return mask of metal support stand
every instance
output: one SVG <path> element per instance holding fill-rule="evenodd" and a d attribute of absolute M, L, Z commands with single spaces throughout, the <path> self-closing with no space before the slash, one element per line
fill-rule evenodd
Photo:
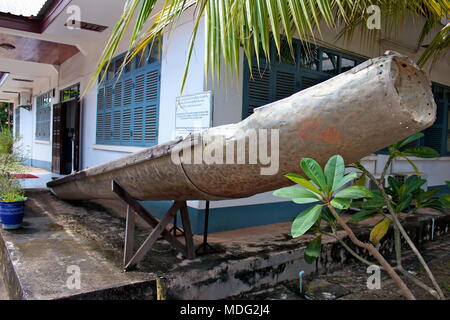
<path fill-rule="evenodd" d="M 214 249 L 208 242 L 208 233 L 209 217 L 210 201 L 206 201 L 205 212 L 204 228 L 203 237 L 203 242 L 196 250 L 196 254 L 199 255 L 203 255 L 215 253 L 222 253 L 226 251 L 222 249 Z"/>
<path fill-rule="evenodd" d="M 176 201 L 160 221 L 155 218 L 136 200 L 129 194 L 116 182 L 112 180 L 112 190 L 124 201 L 128 204 L 126 226 L 124 256 L 124 266 L 126 271 L 141 261 L 153 246 L 159 237 L 161 236 L 175 248 L 179 250 L 183 255 L 189 259 L 195 259 L 195 252 L 192 231 L 186 201 Z M 133 255 L 134 241 L 134 234 L 135 220 L 134 213 L 140 216 L 152 229 L 150 234 L 135 253 Z M 166 229 L 167 224 L 171 221 L 178 211 L 180 211 L 183 228 L 184 229 L 185 245 L 182 244 L 170 231 Z"/>
<path fill-rule="evenodd" d="M 183 237 L 184 235 L 184 231 L 177 226 L 177 214 L 176 214 L 173 219 L 173 225 L 171 229 L 170 228 L 170 232 L 172 232 L 175 237 Z"/>

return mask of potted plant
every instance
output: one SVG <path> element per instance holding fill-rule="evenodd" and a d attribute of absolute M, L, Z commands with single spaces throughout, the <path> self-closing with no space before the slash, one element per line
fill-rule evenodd
<path fill-rule="evenodd" d="M 23 162 L 24 158 L 22 154 L 20 142 L 20 137 L 14 135 L 10 129 L 0 128 L 0 215 L 3 229 L 16 229 L 21 227 L 24 214 L 24 204 L 27 199 L 21 186 L 19 180 L 12 175 L 26 171 Z"/>
<path fill-rule="evenodd" d="M 8 174 L 9 175 L 0 175 L 0 215 L 3 229 L 11 230 L 11 229 L 19 229 L 22 225 L 24 213 L 24 206 L 27 199 L 21 186 L 18 180 Z"/>

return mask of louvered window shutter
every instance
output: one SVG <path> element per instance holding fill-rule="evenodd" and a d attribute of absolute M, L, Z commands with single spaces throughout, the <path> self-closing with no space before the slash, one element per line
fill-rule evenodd
<path fill-rule="evenodd" d="M 282 46 L 281 59 L 273 56 L 276 50 L 272 42 L 272 57 L 271 62 L 267 64 L 262 62 L 259 69 L 257 63 L 257 58 L 253 58 L 251 71 L 247 63 L 245 64 L 243 102 L 243 118 L 250 116 L 256 108 L 290 96 L 297 92 L 308 88 L 327 80 L 335 75 L 334 71 L 330 74 L 326 72 L 327 68 L 322 68 L 327 61 L 325 58 L 332 56 L 338 64 L 335 67 L 336 74 L 339 70 L 346 71 L 350 61 L 355 65 L 362 61 L 355 57 L 351 57 L 343 53 L 334 52 L 324 56 L 318 53 L 322 52 L 322 48 L 313 46 L 308 52 L 314 55 L 312 58 L 306 56 L 306 51 L 301 49 L 301 45 L 299 41 L 293 41 L 294 52 L 291 52 L 287 45 Z M 346 64 L 343 68 L 339 65 L 343 60 Z"/>
<path fill-rule="evenodd" d="M 123 105 L 123 79 L 118 79 L 114 81 L 113 88 L 113 105 L 111 115 L 112 125 L 111 123 L 112 128 L 112 132 L 111 141 L 115 144 L 120 144 L 121 140 L 121 113 Z"/>
<path fill-rule="evenodd" d="M 99 85 L 98 93 L 97 122 L 97 143 L 118 145 L 149 146 L 157 144 L 158 138 L 159 99 L 160 81 L 160 59 L 155 57 L 156 53 L 152 51 L 149 57 L 143 59 L 139 57 L 126 65 L 123 73 L 119 72 L 124 60 L 124 54 L 116 58 L 110 63 L 114 67 L 109 70 L 106 82 Z"/>
<path fill-rule="evenodd" d="M 244 111 L 244 118 L 252 114 L 253 114 L 255 108 L 262 106 L 271 102 L 272 100 L 271 88 L 273 88 L 272 83 L 273 81 L 271 76 L 270 67 L 267 65 L 261 64 L 259 69 L 257 65 L 252 66 L 252 74 L 248 73 L 248 83 L 247 81 L 248 89 L 248 100 L 247 107 Z"/>
<path fill-rule="evenodd" d="M 316 85 L 326 80 L 326 79 L 316 77 L 316 78 L 308 76 L 302 76 L 301 83 L 301 90 L 304 90 Z"/>
<path fill-rule="evenodd" d="M 112 115 L 113 111 L 114 93 L 113 82 L 116 80 L 112 80 L 108 81 L 105 86 L 105 101 L 104 120 L 103 124 L 104 130 L 104 143 L 111 143 L 113 139 L 112 138 L 113 129 L 112 120 L 113 119 Z"/>
<path fill-rule="evenodd" d="M 104 129 L 104 117 L 106 100 L 105 99 L 105 87 L 103 86 L 99 86 L 97 96 L 97 117 L 96 126 L 97 124 L 96 137 L 97 143 L 100 144 L 105 142 Z"/>
<path fill-rule="evenodd" d="M 444 93 L 446 88 L 445 87 L 435 84 L 433 86 L 433 92 L 437 106 L 437 112 L 436 119 L 435 123 L 424 131 L 423 145 L 434 149 L 439 152 L 442 156 L 447 154 L 446 146 L 446 142 L 448 131 L 448 118 L 446 122 L 446 118 L 448 117 L 449 108 L 448 106 L 450 103 L 449 98 L 450 94 L 445 95 Z"/>
<path fill-rule="evenodd" d="M 142 145 L 144 141 L 143 142 L 144 119 L 144 108 L 145 86 L 145 74 L 141 71 L 136 74 L 134 80 L 134 105 L 133 110 L 132 143 L 134 145 Z"/>
<path fill-rule="evenodd" d="M 144 142 L 146 145 L 153 144 L 157 144 L 158 134 L 158 95 L 160 78 L 159 69 L 156 69 L 147 71 L 146 76 L 146 86 L 144 124 Z"/>
<path fill-rule="evenodd" d="M 275 88 L 275 101 L 283 99 L 292 95 L 298 91 L 297 87 L 297 83 L 296 74 L 295 70 L 290 72 L 282 70 L 284 71 L 276 71 Z"/>
<path fill-rule="evenodd" d="M 134 83 L 133 78 L 133 74 L 125 74 L 123 82 L 123 93 L 122 102 L 123 104 L 121 116 L 121 143 L 125 145 L 130 145 L 132 136 L 132 117 L 133 109 L 132 111 L 133 101 L 133 89 Z"/>
<path fill-rule="evenodd" d="M 434 126 L 432 126 L 424 131 L 425 136 L 424 139 L 424 146 L 426 146 L 432 148 L 442 154 L 442 132 L 442 128 Z"/>

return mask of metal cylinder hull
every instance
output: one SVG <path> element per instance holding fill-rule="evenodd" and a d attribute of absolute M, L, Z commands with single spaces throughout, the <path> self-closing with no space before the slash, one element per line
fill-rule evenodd
<path fill-rule="evenodd" d="M 117 199 L 111 188 L 111 181 L 115 180 L 135 198 L 141 200 L 212 200 L 242 198 L 291 184 L 282 174 L 300 171 L 299 160 L 303 157 L 310 157 L 323 164 L 334 154 L 341 154 L 347 163 L 351 163 L 428 127 L 435 121 L 436 109 L 431 90 L 431 84 L 425 73 L 417 68 L 407 57 L 394 53 L 388 53 L 383 56 L 366 62 L 349 71 L 320 84 L 302 91 L 290 97 L 257 109 L 253 115 L 238 123 L 207 129 L 199 136 L 192 136 L 147 149 L 141 152 L 55 180 L 47 184 L 57 196 L 63 199 Z M 261 174 L 271 166 L 260 162 L 242 164 L 230 163 L 226 150 L 236 150 L 239 143 L 244 146 L 247 159 L 257 150 L 247 142 L 255 132 L 261 133 L 260 128 L 272 133 L 268 136 L 269 154 L 278 150 L 279 160 L 277 173 Z M 224 154 L 214 163 L 204 161 L 195 165 L 189 161 L 175 162 L 173 155 L 184 149 L 206 153 L 222 148 Z M 279 149 L 270 143 L 272 136 L 279 136 Z"/>

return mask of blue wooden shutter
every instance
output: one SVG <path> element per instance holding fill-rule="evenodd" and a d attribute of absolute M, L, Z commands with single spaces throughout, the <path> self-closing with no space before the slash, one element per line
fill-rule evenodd
<path fill-rule="evenodd" d="M 292 71 L 280 70 L 276 72 L 275 87 L 275 101 L 283 99 L 292 95 L 298 91 L 297 80 L 297 74 L 295 66 Z"/>
<path fill-rule="evenodd" d="M 125 145 L 130 145 L 132 136 L 132 115 L 133 111 L 132 107 L 133 103 L 133 88 L 134 84 L 133 79 L 133 73 L 127 73 L 124 75 L 123 86 L 123 93 L 122 102 L 123 104 L 121 116 L 121 143 Z"/>
<path fill-rule="evenodd" d="M 315 77 L 311 75 L 310 76 L 306 75 L 304 76 L 302 76 L 301 79 L 300 89 L 303 90 L 307 89 L 316 85 L 326 80 L 326 78 Z"/>
<path fill-rule="evenodd" d="M 133 123 L 132 132 L 132 145 L 143 145 L 144 115 L 144 110 L 145 88 L 145 73 L 143 73 L 141 69 L 135 73 L 134 86 L 134 97 L 133 116 L 132 125 Z"/>
<path fill-rule="evenodd" d="M 105 97 L 105 86 L 101 85 L 98 89 L 97 98 L 97 119 L 96 123 L 97 127 L 96 134 L 96 138 L 97 144 L 105 143 L 104 142 L 104 120 L 105 102 L 106 104 Z"/>
<path fill-rule="evenodd" d="M 108 73 L 109 77 L 104 85 L 100 84 L 98 91 L 97 134 L 97 143 L 113 144 L 118 145 L 151 146 L 158 143 L 159 92 L 160 82 L 160 64 L 158 59 L 146 59 L 133 61 L 128 64 L 123 72 L 119 74 L 118 71 L 123 62 L 124 56 L 123 55 L 114 59 L 110 65 L 114 65 L 115 75 L 112 71 Z"/>
<path fill-rule="evenodd" d="M 146 73 L 146 84 L 145 107 L 145 111 L 144 118 L 145 116 L 144 129 L 144 143 L 147 145 L 156 144 L 158 137 L 158 118 L 159 114 L 158 110 L 159 90 L 160 77 L 159 68 L 150 68 Z"/>
<path fill-rule="evenodd" d="M 245 118 L 252 114 L 254 109 L 256 108 L 290 96 L 301 90 L 306 89 L 329 79 L 341 71 L 346 71 L 352 64 L 358 64 L 361 60 L 355 57 L 348 56 L 344 54 L 327 50 L 325 57 L 332 57 L 337 63 L 331 73 L 322 72 L 322 55 L 318 56 L 322 49 L 314 46 L 310 49 L 318 55 L 313 60 L 306 56 L 305 50 L 301 50 L 301 45 L 299 41 L 294 41 L 294 48 L 295 64 L 291 56 L 291 51 L 285 44 L 283 47 L 281 60 L 273 57 L 270 63 L 263 62 L 264 58 L 261 59 L 261 65 L 258 69 L 256 58 L 253 58 L 252 71 L 246 62 L 244 70 L 243 104 L 242 116 Z M 343 69 L 339 64 L 344 60 L 346 64 Z M 272 43 L 272 57 L 275 52 L 275 50 Z"/>
<path fill-rule="evenodd" d="M 423 139 L 423 145 L 434 149 L 442 155 L 446 155 L 446 144 L 445 142 L 447 130 L 447 122 L 445 121 L 447 109 L 446 104 L 445 98 L 443 94 L 443 87 L 435 84 L 433 86 L 433 91 L 435 99 L 437 106 L 437 111 L 436 120 L 434 124 L 423 132 L 425 135 Z"/>
<path fill-rule="evenodd" d="M 104 122 L 104 142 L 107 143 L 111 143 L 112 141 L 112 120 L 113 98 L 113 83 L 114 79 L 109 81 L 108 81 L 105 86 L 105 101 Z"/>
<path fill-rule="evenodd" d="M 247 80 L 245 84 L 247 89 L 244 89 L 247 94 L 247 100 L 244 104 L 243 117 L 245 118 L 252 114 L 253 114 L 255 108 L 262 106 L 271 102 L 272 98 L 271 97 L 271 77 L 270 66 L 265 64 L 261 64 L 259 69 L 257 65 L 252 65 L 252 76 L 247 70 L 246 74 Z"/>
<path fill-rule="evenodd" d="M 112 117 L 112 135 L 111 140 L 113 144 L 121 144 L 121 110 L 123 106 L 123 100 L 122 102 L 123 92 L 123 83 L 121 79 L 116 79 L 118 80 L 114 80 L 113 91 L 113 105 L 111 119 Z"/>

